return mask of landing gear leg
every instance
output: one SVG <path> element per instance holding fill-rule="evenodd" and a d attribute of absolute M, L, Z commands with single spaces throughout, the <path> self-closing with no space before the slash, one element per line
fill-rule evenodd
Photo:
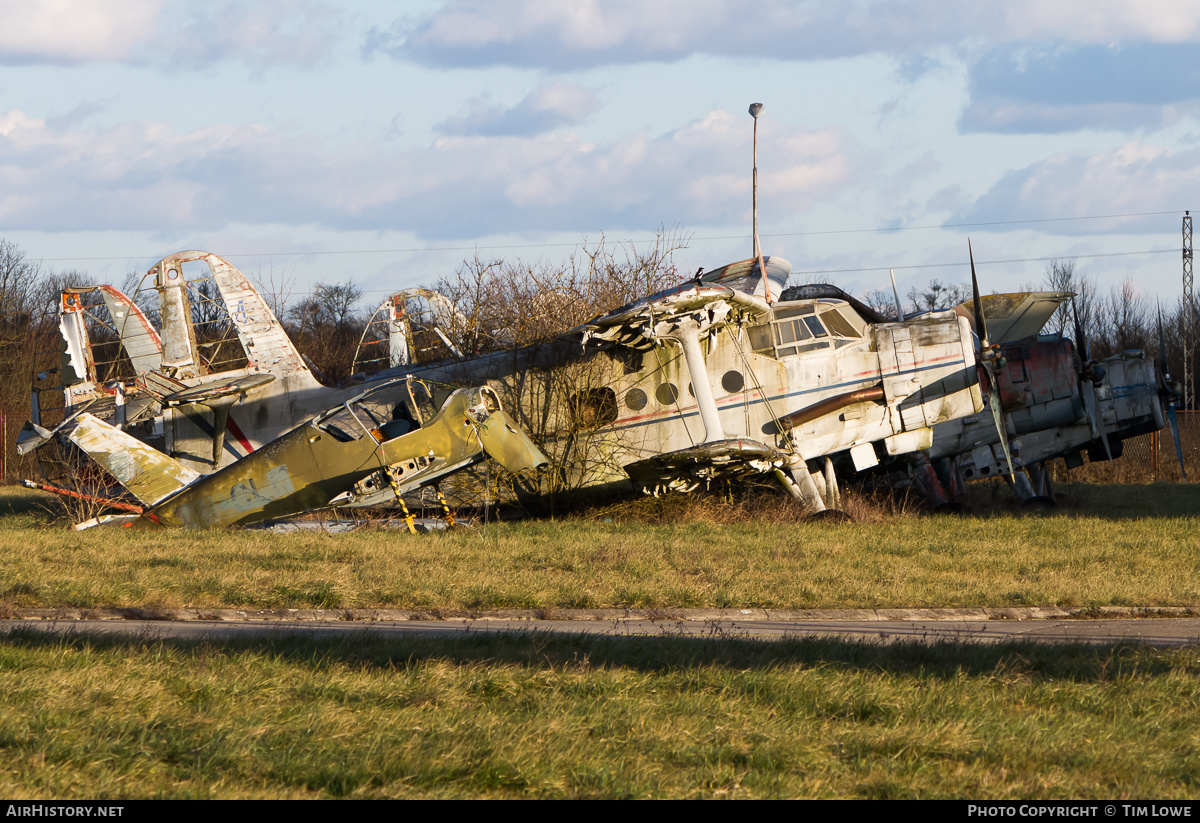
<path fill-rule="evenodd" d="M 935 508 L 947 507 L 952 502 L 929 458 L 924 452 L 919 452 L 914 456 L 912 464 L 913 479 L 918 489 Z"/>
<path fill-rule="evenodd" d="M 1050 478 L 1050 473 L 1044 462 L 1039 462 L 1029 469 L 1030 478 L 1036 495 L 1053 500 L 1055 496 Z"/>
<path fill-rule="evenodd" d="M 803 461 L 796 466 L 792 468 L 789 474 L 780 469 L 775 469 L 775 474 L 787 491 L 800 501 L 809 509 L 817 513 L 823 512 L 827 509 L 817 486 Z"/>
<path fill-rule="evenodd" d="M 840 492 L 834 467 L 831 458 L 826 457 L 824 469 L 825 489 L 825 503 L 829 509 L 840 509 Z"/>
<path fill-rule="evenodd" d="M 443 494 L 440 489 L 440 485 L 435 487 L 439 501 L 442 507 L 445 520 L 447 524 L 447 528 L 453 528 L 455 525 L 455 520 Z"/>

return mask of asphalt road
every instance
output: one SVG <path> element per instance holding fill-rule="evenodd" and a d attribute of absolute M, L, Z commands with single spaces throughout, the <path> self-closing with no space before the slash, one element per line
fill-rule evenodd
<path fill-rule="evenodd" d="M 239 635 L 296 632 L 325 637 L 361 632 L 401 635 L 462 635 L 470 633 L 526 632 L 593 634 L 613 636 L 682 636 L 718 639 L 725 638 L 774 639 L 804 637 L 832 637 L 882 643 L 905 641 L 953 641 L 987 643 L 1018 640 L 1054 643 L 1079 642 L 1102 644 L 1128 640 L 1165 648 L 1200 644 L 1200 618 L 1034 619 L 868 619 L 774 619 L 753 617 L 663 618 L 630 617 L 580 619 L 468 618 L 430 620 L 372 620 L 256 619 L 252 620 L 28 619 L 0 621 L 0 632 L 18 627 L 56 633 L 79 632 L 160 638 L 226 638 Z"/>

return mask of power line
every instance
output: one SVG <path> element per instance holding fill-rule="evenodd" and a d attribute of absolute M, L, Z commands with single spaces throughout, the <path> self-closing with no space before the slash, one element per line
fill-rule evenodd
<path fill-rule="evenodd" d="M 976 261 L 978 265 L 1023 263 L 1034 262 L 1047 262 L 1064 258 L 1077 259 L 1088 259 L 1157 254 L 1178 254 L 1178 248 L 1119 252 L 1061 255 L 1042 257 L 983 260 Z M 968 265 L 965 260 L 956 262 L 853 268 L 792 271 L 793 275 L 837 274 L 875 272 L 882 272 L 890 270 L 912 270 L 938 268 L 961 267 Z"/>
<path fill-rule="evenodd" d="M 825 230 L 762 234 L 761 237 L 776 238 L 854 234 L 883 234 L 907 231 L 959 228 L 983 228 L 991 226 L 1005 226 L 1170 215 L 1178 214 L 1178 210 L 1070 217 L 936 224 L 908 226 Z M 583 242 L 560 242 L 556 243 L 534 243 L 435 247 L 430 246 L 388 249 L 350 249 L 344 250 L 241 253 L 221 254 L 225 259 L 246 258 L 383 254 L 414 254 L 418 253 L 549 248 L 578 248 Z M 43 262 L 93 262 L 156 259 L 155 254 L 109 257 L 39 258 Z M 713 236 L 691 236 L 688 242 L 709 242 L 746 239 L 744 234 Z M 656 242 L 657 237 L 621 240 L 617 242 L 635 244 Z M 893 266 L 890 268 L 921 268 L 921 266 Z M 863 271 L 875 271 L 880 269 L 863 269 Z"/>
<path fill-rule="evenodd" d="M 1064 259 L 1088 259 L 1145 255 L 1170 254 L 1177 254 L 1179 249 L 1152 249 L 1148 250 L 1039 257 L 986 260 L 975 261 L 978 266 L 1036 262 L 1047 262 Z M 964 261 L 954 262 L 853 268 L 809 270 L 792 270 L 791 276 L 803 276 L 829 274 L 848 274 L 878 272 L 893 270 L 912 270 L 942 268 L 963 267 L 968 264 Z M 393 293 L 395 289 L 363 289 L 363 294 L 384 293 Z"/>
<path fill-rule="evenodd" d="M 883 228 L 832 230 L 763 235 L 770 237 L 781 237 L 865 233 L 889 233 L 903 231 L 954 228 L 968 228 L 1008 225 L 1051 223 L 1058 222 L 1110 219 L 1178 214 L 1178 210 L 1169 211 L 1071 217 L 1031 219 L 962 223 L 951 223 Z"/>

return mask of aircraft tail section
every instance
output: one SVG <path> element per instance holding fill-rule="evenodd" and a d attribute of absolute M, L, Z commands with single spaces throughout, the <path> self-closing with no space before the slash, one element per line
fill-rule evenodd
<path fill-rule="evenodd" d="M 69 436 L 70 440 L 110 474 L 146 506 L 153 506 L 197 480 L 201 475 L 168 456 L 128 434 L 86 412 L 76 417 L 76 426 Z"/>

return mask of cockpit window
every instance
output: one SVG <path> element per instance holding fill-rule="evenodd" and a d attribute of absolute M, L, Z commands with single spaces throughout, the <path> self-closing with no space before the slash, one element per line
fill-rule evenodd
<path fill-rule="evenodd" d="M 369 434 L 380 442 L 393 439 L 421 427 L 422 423 L 435 415 L 452 390 L 442 393 L 421 381 L 396 380 L 378 387 L 348 401 L 338 408 L 317 419 L 316 425 L 339 441 L 346 442 L 356 441 Z"/>
<path fill-rule="evenodd" d="M 860 338 L 862 335 L 838 310 L 834 309 L 823 313 L 820 318 L 824 323 L 835 336 L 846 338 Z"/>
<path fill-rule="evenodd" d="M 823 301 L 775 308 L 772 313 L 773 321 L 770 325 L 751 326 L 748 330 L 751 346 L 755 352 L 766 355 L 775 354 L 780 357 L 790 356 L 833 346 L 840 347 L 861 339 L 862 331 L 839 310 L 847 307 L 840 301 Z"/>

